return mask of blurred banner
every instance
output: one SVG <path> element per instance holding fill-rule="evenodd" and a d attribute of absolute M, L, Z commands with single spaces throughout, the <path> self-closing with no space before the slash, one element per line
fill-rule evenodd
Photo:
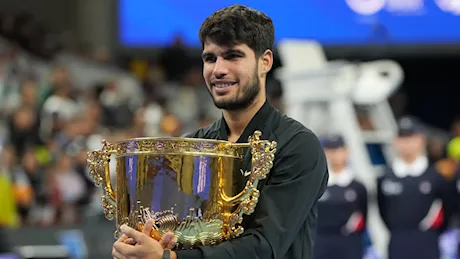
<path fill-rule="evenodd" d="M 276 34 L 277 40 L 285 38 L 314 39 L 325 45 L 345 45 L 390 44 L 396 45 L 413 44 L 417 45 L 434 44 L 455 44 L 460 43 L 460 0 L 404 0 L 348 0 L 326 1 L 308 0 L 302 1 L 290 0 L 269 2 L 260 0 L 243 0 L 238 3 L 262 10 L 272 18 L 276 26 Z M 229 0 L 215 1 L 206 0 L 198 1 L 191 1 L 179 0 L 174 1 L 162 0 L 118 0 L 118 39 L 121 46 L 126 47 L 150 47 L 171 43 L 175 35 L 182 35 L 186 44 L 192 46 L 199 46 L 198 31 L 205 18 L 215 10 L 235 3 Z"/>

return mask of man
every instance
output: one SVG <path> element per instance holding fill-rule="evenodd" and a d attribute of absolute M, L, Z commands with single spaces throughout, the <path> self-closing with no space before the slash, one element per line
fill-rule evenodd
<path fill-rule="evenodd" d="M 114 244 L 112 253 L 115 258 L 284 258 L 312 258 L 317 216 L 317 202 L 326 188 L 328 176 L 326 159 L 318 139 L 313 133 L 298 122 L 282 114 L 271 106 L 266 100 L 266 76 L 273 64 L 274 27 L 271 19 L 261 12 L 239 5 L 234 5 L 217 11 L 205 20 L 199 32 L 203 48 L 203 75 L 208 89 L 217 107 L 223 110 L 223 117 L 210 126 L 200 129 L 188 137 L 227 140 L 233 142 L 246 142 L 256 129 L 263 133 L 261 139 L 277 141 L 277 151 L 273 167 L 269 175 L 258 187 L 261 193 L 255 212 L 243 219 L 244 233 L 239 237 L 215 246 L 205 246 L 190 250 L 171 251 L 162 249 L 168 244 L 158 242 L 144 234 L 122 225 L 123 236 Z M 250 157 L 249 150 L 245 159 L 245 170 L 249 169 Z M 135 240 L 136 244 L 122 242 L 129 237 Z"/>
<path fill-rule="evenodd" d="M 384 222 L 388 228 L 391 236 L 388 251 L 388 258 L 440 258 L 438 243 L 440 234 L 445 227 L 452 213 L 452 200 L 450 183 L 433 167 L 429 167 L 428 157 L 424 154 L 425 144 L 425 138 L 419 126 L 411 118 L 403 118 L 399 124 L 399 134 L 395 141 L 395 145 L 399 154 L 391 166 L 378 181 L 378 202 L 381 215 Z"/>
<path fill-rule="evenodd" d="M 318 214 L 322 217 L 318 221 L 317 239 L 315 245 L 314 258 L 319 259 L 358 259 L 364 257 L 364 237 L 363 235 L 367 217 L 367 192 L 365 187 L 359 182 L 355 180 L 353 170 L 347 165 L 348 161 L 348 151 L 342 137 L 334 135 L 324 138 L 323 145 L 328 163 L 330 176 L 327 189 L 319 201 L 318 206 Z"/>

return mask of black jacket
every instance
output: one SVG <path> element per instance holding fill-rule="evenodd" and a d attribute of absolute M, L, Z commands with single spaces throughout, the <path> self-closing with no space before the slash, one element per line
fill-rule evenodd
<path fill-rule="evenodd" d="M 327 164 L 323 150 L 317 137 L 308 129 L 298 122 L 282 114 L 266 102 L 253 118 L 238 141 L 239 143 L 248 141 L 248 137 L 258 130 L 262 132 L 262 139 L 277 142 L 277 151 L 275 155 L 274 165 L 267 179 L 260 182 L 258 187 L 261 192 L 258 204 L 254 213 L 243 217 L 243 226 L 246 230 L 241 236 L 214 246 L 205 246 L 190 250 L 181 250 L 176 252 L 179 259 L 184 258 L 282 258 L 311 258 L 313 254 L 313 242 L 315 237 L 317 222 L 317 202 L 326 189 L 328 178 Z M 187 137 L 225 140 L 228 140 L 228 126 L 223 118 L 211 125 L 192 133 Z M 249 170 L 250 155 L 249 150 L 245 158 L 246 166 Z"/>

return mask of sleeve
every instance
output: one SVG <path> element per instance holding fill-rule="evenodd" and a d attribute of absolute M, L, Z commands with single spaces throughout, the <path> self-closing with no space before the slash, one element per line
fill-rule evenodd
<path fill-rule="evenodd" d="M 387 215 L 385 199 L 385 195 L 383 194 L 382 187 L 382 182 L 383 184 L 384 177 L 379 177 L 377 180 L 377 202 L 379 210 L 380 215 L 384 223 L 388 228 Z"/>
<path fill-rule="evenodd" d="M 442 176 L 439 172 L 436 176 L 437 176 L 437 196 L 441 199 L 442 203 L 443 212 L 444 218 L 443 216 L 444 221 L 440 228 L 441 231 L 443 231 L 449 226 L 452 217 L 455 211 L 456 205 L 458 203 L 456 193 L 456 182 L 454 178 L 447 179 Z"/>
<path fill-rule="evenodd" d="M 294 241 L 305 221 L 316 205 L 318 199 L 325 191 L 328 177 L 326 159 L 318 140 L 313 133 L 302 132 L 298 134 L 280 149 L 270 176 L 265 185 L 262 189 L 258 204 L 254 213 L 255 228 L 246 230 L 240 237 L 227 241 L 215 246 L 201 247 L 197 249 L 176 251 L 178 258 L 261 258 L 265 259 L 283 257 Z"/>
<path fill-rule="evenodd" d="M 362 213 L 363 215 L 364 221 L 367 225 L 368 207 L 368 197 L 367 190 L 363 184 L 359 184 L 360 200 L 360 204 L 359 206 Z"/>

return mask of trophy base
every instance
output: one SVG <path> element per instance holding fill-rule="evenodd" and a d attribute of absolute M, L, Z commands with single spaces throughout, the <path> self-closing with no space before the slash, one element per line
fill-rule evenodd
<path fill-rule="evenodd" d="M 176 249 L 191 249 L 195 246 L 205 246 L 218 244 L 224 240 L 222 229 L 224 222 L 218 219 L 214 219 L 206 220 L 196 214 L 200 211 L 200 209 L 190 208 L 188 214 L 183 221 L 180 221 L 177 213 L 175 213 L 173 208 L 159 212 L 154 212 L 147 207 L 139 206 L 137 211 L 136 210 L 122 222 L 142 232 L 145 223 L 151 219 L 153 220 L 153 229 L 150 234 L 151 237 L 159 241 L 166 232 L 172 232 L 176 241 Z M 118 238 L 121 234 L 118 229 L 115 233 L 115 237 Z M 138 206 L 141 203 L 138 200 Z"/>

